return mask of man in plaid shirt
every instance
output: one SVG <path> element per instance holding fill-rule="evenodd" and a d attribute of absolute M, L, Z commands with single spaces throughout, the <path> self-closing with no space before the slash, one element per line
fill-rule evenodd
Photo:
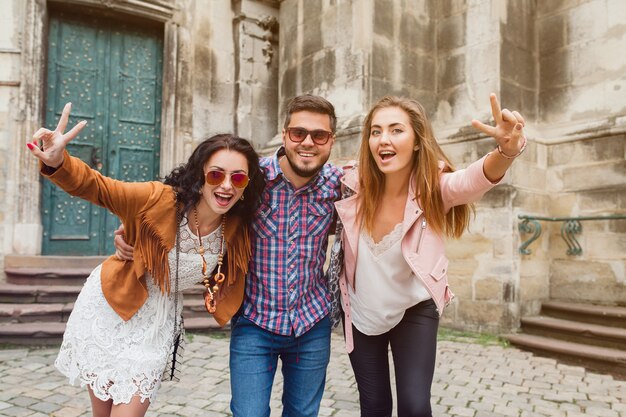
<path fill-rule="evenodd" d="M 270 158 L 262 158 L 260 162 L 265 172 L 267 184 L 252 227 L 252 254 L 242 307 L 231 323 L 230 363 L 232 396 L 231 407 L 234 417 L 270 417 L 270 396 L 279 357 L 283 376 L 283 416 L 317 417 L 325 384 L 326 370 L 330 355 L 330 296 L 323 272 L 329 233 L 334 211 L 334 203 L 340 196 L 341 170 L 326 163 L 335 140 L 336 120 L 333 104 L 318 96 L 304 95 L 296 97 L 288 104 L 285 123 L 282 132 L 283 146 Z M 121 259 L 132 260 L 132 247 L 126 244 L 121 236 L 115 236 L 116 255 Z M 124 235 L 120 228 L 115 234 Z"/>
<path fill-rule="evenodd" d="M 333 105 L 319 96 L 297 96 L 288 104 L 286 118 L 282 134 L 283 145 L 271 158 L 262 158 L 261 165 L 264 169 L 267 183 L 256 217 L 252 225 L 252 257 L 246 283 L 245 295 L 240 314 L 231 321 L 230 365 L 232 398 L 231 407 L 234 417 L 270 416 L 270 396 L 279 357 L 283 376 L 283 416 L 317 416 L 325 384 L 326 369 L 330 355 L 330 322 L 328 317 L 330 297 L 323 271 L 329 232 L 333 217 L 334 203 L 340 196 L 341 171 L 327 163 L 335 139 L 336 119 Z"/>

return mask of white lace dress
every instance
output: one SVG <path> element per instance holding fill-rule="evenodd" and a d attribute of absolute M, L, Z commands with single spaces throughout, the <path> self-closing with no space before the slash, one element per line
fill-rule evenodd
<path fill-rule="evenodd" d="M 164 297 L 150 276 L 146 277 L 148 297 L 145 303 L 129 321 L 123 321 L 108 304 L 103 295 L 101 287 L 101 266 L 97 266 L 87 279 L 75 303 L 74 308 L 69 318 L 61 347 L 55 365 L 69 380 L 72 385 L 89 386 L 97 398 L 105 401 L 112 399 L 114 404 L 129 403 L 133 396 L 139 396 L 142 402 L 148 399 L 154 403 L 164 369 L 171 353 L 175 321 L 179 317 L 182 306 L 182 294 L 178 295 L 178 314 L 175 310 L 174 294 Z M 197 251 L 198 241 L 183 220 L 181 224 L 181 236 L 178 273 L 178 285 L 179 291 L 192 287 L 201 280 L 201 259 Z M 208 271 L 212 271 L 217 262 L 217 255 L 220 249 L 221 226 L 203 239 L 203 246 L 208 249 L 205 253 Z M 168 255 L 173 290 L 175 286 L 176 252 L 175 247 Z"/>

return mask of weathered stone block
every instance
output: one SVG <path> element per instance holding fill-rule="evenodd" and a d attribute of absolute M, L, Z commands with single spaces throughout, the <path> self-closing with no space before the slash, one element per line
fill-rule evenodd
<path fill-rule="evenodd" d="M 316 82 L 315 71 L 314 64 L 315 66 L 315 58 L 312 56 L 308 56 L 303 58 L 300 65 L 295 68 L 299 73 L 296 82 L 300 84 L 300 89 L 298 89 L 296 94 L 300 94 L 304 92 L 310 92 L 317 86 Z"/>
<path fill-rule="evenodd" d="M 500 70 L 503 77 L 517 84 L 527 88 L 536 88 L 536 70 L 535 57 L 532 50 L 521 48 L 507 42 L 503 42 L 500 57 Z M 522 107 L 517 108 L 522 109 Z"/>
<path fill-rule="evenodd" d="M 322 27 L 320 18 L 315 18 L 312 16 L 308 16 L 301 28 L 299 36 L 302 36 L 302 57 L 308 57 L 322 50 L 323 49 L 322 36 Z"/>
<path fill-rule="evenodd" d="M 431 52 L 435 50 L 435 35 L 434 24 L 429 16 L 425 22 L 411 13 L 403 13 L 400 22 L 400 34 L 399 38 L 409 49 L 418 49 L 425 52 Z"/>
<path fill-rule="evenodd" d="M 608 232 L 626 234 L 626 219 L 621 219 L 617 220 L 612 220 L 605 223 L 608 223 L 606 228 Z M 626 193 L 626 190 L 622 190 L 621 193 Z"/>
<path fill-rule="evenodd" d="M 482 279 L 476 281 L 474 285 L 475 289 L 475 300 L 483 300 L 497 302 L 502 302 L 502 292 L 503 286 L 501 281 L 496 278 L 491 277 Z"/>
<path fill-rule="evenodd" d="M 370 103 L 368 106 L 373 104 L 381 98 L 387 95 L 392 95 L 417 98 L 427 109 L 432 107 L 427 107 L 430 103 L 428 99 L 432 100 L 432 94 L 429 98 L 428 93 L 420 97 L 417 93 L 418 90 L 407 84 L 398 84 L 394 83 L 390 80 L 371 77 L 369 85 L 370 89 Z"/>
<path fill-rule="evenodd" d="M 442 17 L 446 17 L 462 13 L 466 11 L 468 7 L 468 0 L 440 0 L 436 2 L 438 8 L 438 12 Z"/>
<path fill-rule="evenodd" d="M 566 23 L 565 16 L 561 14 L 555 15 L 540 19 L 537 24 L 538 26 L 538 37 L 539 51 L 542 56 L 547 54 L 556 49 L 563 48 L 566 44 L 566 38 L 565 31 Z"/>
<path fill-rule="evenodd" d="M 579 302 L 586 302 L 604 304 L 618 304 L 623 305 L 626 298 L 626 278 L 624 274 L 626 267 L 625 261 L 603 262 L 597 262 L 589 260 L 555 260 L 551 268 L 550 294 L 552 299 L 563 300 L 575 300 Z"/>
<path fill-rule="evenodd" d="M 297 87 L 297 67 L 287 69 L 282 73 L 281 80 L 281 96 L 287 100 L 296 95 Z M 285 102 L 282 107 L 287 104 Z"/>
<path fill-rule="evenodd" d="M 544 214 L 549 213 L 550 204 L 545 195 L 531 190 L 521 189 L 518 188 L 513 195 L 512 206 L 518 209 L 521 214 L 528 214 L 532 213 L 539 214 Z"/>
<path fill-rule="evenodd" d="M 484 254 L 491 254 L 492 248 L 492 241 L 484 236 L 476 233 L 468 233 L 470 232 L 464 234 L 461 239 L 455 240 L 450 239 L 446 243 L 447 246 L 446 251 L 448 257 L 456 261 L 462 259 L 477 259 L 478 256 Z"/>
<path fill-rule="evenodd" d="M 451 289 L 456 296 L 456 297 L 469 300 L 473 299 L 473 286 L 471 277 L 477 265 L 477 261 L 465 260 L 455 260 L 450 262 L 448 273 L 449 284 Z"/>
<path fill-rule="evenodd" d="M 563 49 L 559 50 L 556 50 L 548 55 L 542 57 L 540 61 L 540 66 L 541 70 L 540 75 L 540 85 L 545 86 L 549 86 L 549 88 L 553 89 L 559 86 L 564 86 L 570 84 L 572 81 L 572 77 L 570 65 L 571 57 L 571 51 L 567 49 Z M 563 108 L 559 109 L 562 113 Z"/>
<path fill-rule="evenodd" d="M 609 161 L 586 166 L 584 181 L 581 177 L 581 172 L 580 167 L 574 166 L 566 166 L 556 170 L 556 174 L 562 180 L 562 189 L 565 191 L 570 191 L 587 190 L 597 188 L 603 188 L 623 185 L 626 180 L 626 161 L 623 160 L 619 161 Z"/>
<path fill-rule="evenodd" d="M 421 54 L 410 50 L 405 50 L 401 55 L 402 82 L 409 84 L 420 90 L 429 90 L 434 92 L 436 69 L 433 59 L 428 55 Z"/>
<path fill-rule="evenodd" d="M 389 79 L 394 70 L 390 67 L 394 64 L 394 54 L 392 48 L 386 43 L 375 40 L 373 46 L 371 60 L 372 76 L 384 80 Z"/>
<path fill-rule="evenodd" d="M 438 50 L 444 52 L 464 46 L 466 43 L 465 35 L 466 17 L 465 13 L 444 18 L 439 23 L 437 27 L 437 46 Z"/>
<path fill-rule="evenodd" d="M 606 2 L 591 1 L 589 2 L 582 2 L 578 5 L 568 10 L 567 16 L 568 20 L 566 28 L 566 42 L 569 44 L 592 40 L 600 38 L 606 30 L 607 14 Z"/>
<path fill-rule="evenodd" d="M 559 194 L 554 194 L 549 197 L 550 205 L 550 215 L 558 217 L 564 217 L 576 215 L 576 205 L 577 199 L 576 194 L 572 193 L 557 193 Z"/>
<path fill-rule="evenodd" d="M 466 54 L 472 58 L 467 62 L 470 80 L 473 82 L 483 81 L 491 79 L 499 78 L 500 74 L 500 69 L 498 64 L 500 47 L 500 41 L 493 41 L 495 42 L 468 45 Z"/>
<path fill-rule="evenodd" d="M 503 108 L 512 109 L 521 109 L 517 111 L 523 111 L 524 117 L 529 117 L 525 109 L 523 101 L 524 100 L 523 89 L 513 79 L 508 76 L 510 69 L 503 73 L 501 81 L 500 101 Z M 511 65 L 511 63 L 506 65 Z"/>
<path fill-rule="evenodd" d="M 620 0 L 606 0 L 607 14 L 607 23 L 608 29 L 619 29 L 623 30 L 626 19 L 626 8 L 624 7 L 624 3 Z"/>
<path fill-rule="evenodd" d="M 577 208 L 580 213 L 592 214 L 595 213 L 609 213 L 613 212 L 620 207 L 620 194 L 626 194 L 626 190 L 623 186 L 608 190 L 595 190 L 583 191 L 576 193 L 576 201 L 572 206 Z"/>
<path fill-rule="evenodd" d="M 472 325 L 485 328 L 495 328 L 500 327 L 505 317 L 506 305 L 482 300 L 476 301 L 458 298 L 458 314 L 466 325 Z"/>
<path fill-rule="evenodd" d="M 500 25 L 500 31 L 504 39 L 521 48 L 530 50 L 535 49 L 535 1 L 524 0 L 522 1 L 515 1 L 507 2 L 507 16 L 510 16 L 505 23 Z"/>
<path fill-rule="evenodd" d="M 566 0 L 551 0 L 549 1 L 545 1 L 537 2 L 537 11 L 539 15 L 548 14 L 559 12 L 561 12 L 576 5 L 578 1 Z"/>
<path fill-rule="evenodd" d="M 454 87 L 465 82 L 465 64 L 466 58 L 463 53 L 459 54 L 446 56 L 438 59 L 438 70 L 442 76 L 438 81 L 438 88 L 442 90 Z"/>
<path fill-rule="evenodd" d="M 302 15 L 304 18 L 305 24 L 307 19 L 312 19 L 319 18 L 323 10 L 325 1 L 323 0 L 309 0 L 302 2 L 295 2 L 301 4 L 303 8 Z M 282 4 L 280 5 L 281 9 L 282 9 Z"/>
<path fill-rule="evenodd" d="M 384 36 L 389 39 L 393 39 L 394 31 L 396 24 L 394 16 L 394 8 L 398 4 L 394 2 L 390 3 L 388 2 L 374 1 L 374 14 L 373 31 L 378 35 Z"/>
<path fill-rule="evenodd" d="M 585 247 L 583 247 L 583 253 L 586 258 L 597 260 L 606 260 L 619 259 L 626 260 L 626 234 L 620 233 L 596 232 L 584 230 L 583 233 L 585 237 Z M 585 226 L 586 226 L 588 222 L 584 222 Z"/>
<path fill-rule="evenodd" d="M 316 60 L 315 65 L 316 80 L 315 80 L 318 85 L 324 85 L 325 83 L 332 86 L 336 78 L 337 69 L 336 66 L 336 58 L 334 50 L 327 50 L 321 57 Z"/>
<path fill-rule="evenodd" d="M 562 121 L 564 117 L 563 110 L 569 108 L 571 98 L 571 94 L 566 87 L 560 86 L 553 88 L 548 87 L 550 84 L 545 81 L 542 74 L 540 84 L 547 87 L 539 91 L 539 101 L 538 106 L 540 110 L 540 114 L 539 114 L 541 121 L 548 123 Z"/>
<path fill-rule="evenodd" d="M 516 185 L 525 188 L 529 188 L 535 190 L 546 190 L 553 185 L 548 182 L 547 183 L 546 170 L 531 164 L 514 164 L 510 169 L 512 177 L 515 178 Z"/>
<path fill-rule="evenodd" d="M 599 162 L 608 160 L 623 159 L 626 143 L 626 138 L 623 134 L 616 136 L 606 137 L 589 140 L 583 140 L 552 145 L 548 149 L 548 162 L 550 166 L 567 165 L 578 165 L 587 164 L 591 162 Z M 588 169 L 582 168 L 586 171 Z"/>
<path fill-rule="evenodd" d="M 545 275 L 540 275 L 524 276 L 520 277 L 520 301 L 537 300 L 546 300 L 550 298 L 550 285 L 549 272 L 547 267 L 545 267 Z"/>

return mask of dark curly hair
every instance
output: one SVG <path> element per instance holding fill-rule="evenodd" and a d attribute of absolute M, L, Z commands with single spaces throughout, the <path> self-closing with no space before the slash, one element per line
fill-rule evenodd
<path fill-rule="evenodd" d="M 200 191 L 205 184 L 204 166 L 211 156 L 216 152 L 224 149 L 241 153 L 247 159 L 248 167 L 249 183 L 243 192 L 244 199 L 237 202 L 228 212 L 239 216 L 245 224 L 250 224 L 253 217 L 265 185 L 264 175 L 259 166 L 259 156 L 247 140 L 231 134 L 218 134 L 203 140 L 195 149 L 186 163 L 176 168 L 164 179 L 164 183 L 173 187 L 177 192 L 177 202 L 181 204 L 183 213 L 186 213 L 197 204 L 201 197 Z"/>

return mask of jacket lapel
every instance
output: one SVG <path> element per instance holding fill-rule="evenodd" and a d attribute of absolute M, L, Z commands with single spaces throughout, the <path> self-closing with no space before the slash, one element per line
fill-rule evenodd
<path fill-rule="evenodd" d="M 416 176 L 412 175 L 410 181 L 407 200 L 405 207 L 404 217 L 403 222 L 403 237 L 411 228 L 415 222 L 421 215 L 423 212 L 418 203 L 418 196 L 415 190 L 415 177 Z"/>
<path fill-rule="evenodd" d="M 356 256 L 358 244 L 359 227 L 356 225 L 357 219 L 357 201 L 358 195 L 355 195 L 339 201 L 335 202 L 337 213 L 343 225 L 345 240 L 344 250 L 348 250 Z"/>

